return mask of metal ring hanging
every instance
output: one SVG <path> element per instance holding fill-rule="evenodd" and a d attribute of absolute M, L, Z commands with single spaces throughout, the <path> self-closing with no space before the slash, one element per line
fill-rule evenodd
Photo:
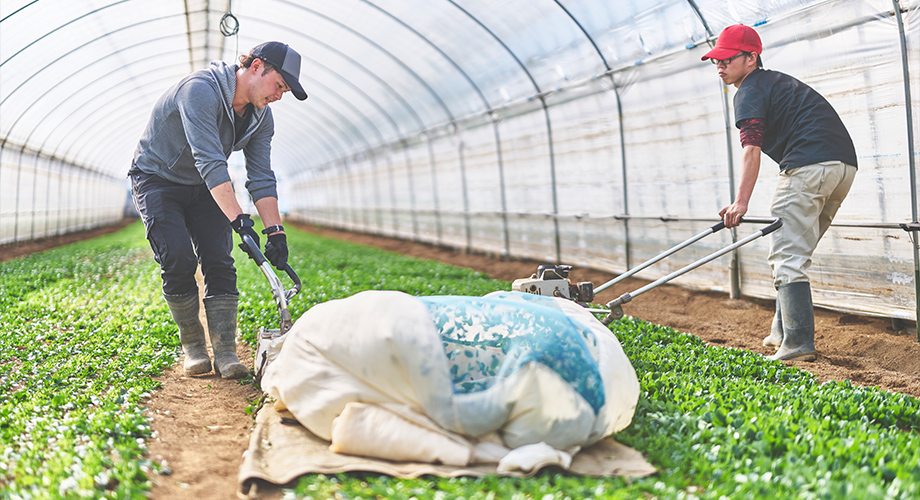
<path fill-rule="evenodd" d="M 227 37 L 232 36 L 237 34 L 239 30 L 239 22 L 235 16 L 232 13 L 228 12 L 223 15 L 220 21 L 220 31 L 223 35 Z"/>

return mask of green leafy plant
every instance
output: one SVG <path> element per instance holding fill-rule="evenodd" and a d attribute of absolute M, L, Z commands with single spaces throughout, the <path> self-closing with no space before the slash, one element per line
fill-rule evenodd
<path fill-rule="evenodd" d="M 158 385 L 151 377 L 176 361 L 178 343 L 167 320 L 168 314 L 161 300 L 150 300 L 157 295 L 155 263 L 151 265 L 142 230 L 135 226 L 118 234 L 0 264 L 0 498 L 143 498 L 149 487 L 146 472 L 157 467 L 144 459 L 151 429 L 141 404 Z"/>
<path fill-rule="evenodd" d="M 746 351 L 707 346 L 696 337 L 627 317 L 610 326 L 638 373 L 642 391 L 633 423 L 615 438 L 643 452 L 660 472 L 641 479 L 579 477 L 548 469 L 529 479 L 491 477 L 446 479 L 430 477 L 407 480 L 369 474 L 307 475 L 285 495 L 289 498 L 466 499 L 530 498 L 549 499 L 578 498 L 920 498 L 920 404 L 916 398 L 843 382 L 817 383 L 810 374 Z M 180 352 L 175 327 L 160 296 L 160 277 L 138 223 L 118 233 L 0 264 L 0 498 L 146 498 L 150 487 L 148 475 L 159 467 L 146 458 L 145 441 L 153 436 L 143 403 L 158 386 L 153 378 L 175 362 Z M 290 305 L 295 318 L 315 304 L 371 289 L 394 289 L 417 295 L 481 295 L 510 286 L 480 273 L 289 230 L 292 265 L 303 279 L 303 291 Z M 243 340 L 254 345 L 259 326 L 274 327 L 278 316 L 263 274 L 235 249 L 240 289 L 240 329 Z M 247 411 L 256 412 L 260 403 L 250 400 Z"/>

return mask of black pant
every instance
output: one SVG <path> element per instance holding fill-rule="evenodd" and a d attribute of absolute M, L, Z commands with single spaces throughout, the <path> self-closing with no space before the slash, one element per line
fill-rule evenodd
<path fill-rule="evenodd" d="M 167 295 L 183 295 L 198 291 L 195 274 L 199 262 L 204 276 L 205 296 L 238 295 L 236 284 L 237 277 L 231 254 L 233 240 L 230 224 L 204 184 L 193 186 L 177 184 L 156 176 L 133 169 L 128 173 L 131 179 L 133 199 L 145 226 L 146 234 L 156 260 L 160 265 L 163 284 L 163 293 Z"/>

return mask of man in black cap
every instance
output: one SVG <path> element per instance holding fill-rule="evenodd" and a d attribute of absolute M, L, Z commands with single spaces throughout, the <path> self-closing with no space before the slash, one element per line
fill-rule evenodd
<path fill-rule="evenodd" d="M 281 42 L 268 42 L 258 45 L 235 66 L 219 61 L 182 79 L 158 100 L 138 145 L 128 174 L 132 184 L 132 196 L 146 228 L 146 235 L 161 270 L 163 294 L 179 330 L 180 341 L 185 354 L 184 369 L 188 375 L 202 375 L 212 370 L 199 313 L 199 294 L 195 274 L 200 263 L 204 281 L 204 305 L 214 357 L 214 372 L 225 378 L 242 378 L 250 374 L 236 354 L 238 299 L 235 270 L 231 253 L 233 242 L 231 229 L 260 245 L 251 216 L 243 212 L 230 181 L 227 162 L 231 152 L 243 150 L 247 175 L 246 187 L 266 229 L 261 232 L 267 236 L 264 255 L 278 270 L 286 267 L 288 250 L 278 206 L 276 180 L 270 164 L 270 148 L 275 124 L 268 105 L 290 90 L 299 101 L 308 98 L 299 81 L 301 55 Z"/>

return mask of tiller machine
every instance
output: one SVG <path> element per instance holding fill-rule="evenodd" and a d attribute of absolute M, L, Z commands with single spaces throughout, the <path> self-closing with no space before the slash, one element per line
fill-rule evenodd
<path fill-rule="evenodd" d="M 595 288 L 591 282 L 572 283 L 567 277 L 573 266 L 565 265 L 539 265 L 537 272 L 529 278 L 517 279 L 512 283 L 512 290 L 534 294 L 567 298 L 587 307 L 593 301 L 596 294 L 641 271 L 684 248 L 726 227 L 721 221 L 707 230 L 663 252 L 638 266 Z M 624 316 L 622 306 L 637 296 L 703 265 L 754 240 L 771 233 L 784 225 L 782 219 L 742 218 L 742 223 L 755 223 L 768 224 L 765 228 L 755 233 L 634 291 L 625 293 L 606 304 L 606 309 L 588 308 L 592 313 L 605 314 L 602 323 L 606 325 Z"/>

